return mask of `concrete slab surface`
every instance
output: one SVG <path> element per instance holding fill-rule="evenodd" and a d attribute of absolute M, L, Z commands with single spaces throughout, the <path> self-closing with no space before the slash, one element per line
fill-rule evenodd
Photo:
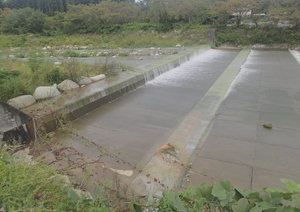
<path fill-rule="evenodd" d="M 280 182 L 280 178 L 288 178 L 294 180 L 299 184 L 300 156 L 300 126 L 299 93 L 300 85 L 299 81 L 300 73 L 300 65 L 288 51 L 266 51 L 252 50 L 236 79 L 231 86 L 230 90 L 223 102 L 214 120 L 213 126 L 205 139 L 203 146 L 199 149 L 191 170 L 188 172 L 191 176 L 188 182 L 194 184 L 202 180 L 212 183 L 217 176 L 223 176 L 242 188 L 259 189 L 269 186 L 285 186 Z M 261 126 L 264 124 L 273 124 L 273 129 L 266 129 Z M 198 178 L 193 175 L 194 173 L 198 173 Z M 202 174 L 205 169 L 205 176 Z M 184 181 L 184 186 L 188 183 Z"/>
<path fill-rule="evenodd" d="M 149 82 L 144 86 L 110 103 L 105 105 L 82 117 L 72 122 L 72 128 L 80 135 L 96 143 L 88 146 L 85 141 L 78 140 L 67 135 L 61 138 L 63 146 L 72 146 L 79 151 L 92 158 L 97 158 L 101 153 L 95 144 L 105 147 L 107 151 L 117 154 L 132 165 L 132 169 L 134 173 L 130 178 L 136 176 L 136 170 L 144 169 L 144 171 L 151 174 L 151 179 L 146 175 L 142 186 L 150 188 L 153 184 L 153 179 L 156 178 L 162 182 L 164 181 L 155 175 L 159 174 L 149 166 L 145 168 L 145 166 L 163 145 L 167 143 L 172 134 L 180 125 L 187 115 L 197 104 L 229 65 L 241 51 L 235 50 L 209 50 L 174 69 L 158 77 L 154 80 Z M 182 129 L 176 138 L 189 139 L 200 119 L 199 113 L 190 114 L 190 118 L 186 120 L 186 127 L 190 126 L 193 130 Z M 122 164 L 118 164 L 115 159 L 114 161 L 104 156 L 103 161 L 108 168 L 115 167 L 122 169 Z M 160 166 L 161 171 L 166 170 L 163 163 L 154 162 L 155 167 Z M 165 160 L 177 160 L 171 157 L 166 156 Z M 210 103 L 204 106 L 208 108 L 211 107 Z M 226 90 L 221 90 L 225 96 Z M 237 75 L 231 74 L 233 78 Z M 214 91 L 220 88 L 216 87 Z M 228 81 L 229 85 L 232 81 Z"/>

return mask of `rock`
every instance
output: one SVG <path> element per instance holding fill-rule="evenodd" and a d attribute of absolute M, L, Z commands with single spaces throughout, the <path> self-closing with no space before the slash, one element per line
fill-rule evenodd
<path fill-rule="evenodd" d="M 24 96 L 20 96 L 10 99 L 10 101 L 9 99 L 7 103 L 18 109 L 19 109 L 30 106 L 31 105 L 35 103 L 36 102 L 33 96 L 31 95 L 22 95 Z"/>
<path fill-rule="evenodd" d="M 32 161 L 33 156 L 31 155 L 29 155 L 29 147 L 23 150 L 20 150 L 12 155 L 17 156 L 13 159 L 16 161 L 22 163 L 22 164 L 27 163 L 30 165 L 34 165 L 36 163 Z"/>
<path fill-rule="evenodd" d="M 59 86 L 57 86 L 60 91 L 66 91 L 74 89 L 79 87 L 78 84 L 70 80 L 65 80 L 59 84 L 57 85 Z"/>
<path fill-rule="evenodd" d="M 13 55 L 9 55 L 9 58 L 14 59 L 16 57 Z"/>
<path fill-rule="evenodd" d="M 179 48 L 182 46 L 179 44 L 177 44 L 176 47 Z"/>
<path fill-rule="evenodd" d="M 52 86 L 41 86 L 36 88 L 34 93 L 33 96 L 36 100 L 50 98 L 55 96 L 60 95 L 60 93 L 57 88 L 56 88 Z"/>
<path fill-rule="evenodd" d="M 61 62 L 54 62 L 55 65 L 61 65 L 63 63 Z"/>
<path fill-rule="evenodd" d="M 101 80 L 106 78 L 107 77 L 103 74 L 98 75 L 93 77 L 90 77 L 90 78 L 93 82 Z"/>
<path fill-rule="evenodd" d="M 155 47 L 151 47 L 151 48 L 148 49 L 150 50 L 155 50 L 156 48 Z"/>
<path fill-rule="evenodd" d="M 81 87 L 82 86 L 92 83 L 92 80 L 90 78 L 83 76 L 79 78 L 78 83 Z"/>

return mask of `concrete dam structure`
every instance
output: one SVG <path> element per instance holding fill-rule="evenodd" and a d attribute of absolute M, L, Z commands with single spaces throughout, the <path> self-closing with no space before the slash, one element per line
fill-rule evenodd
<path fill-rule="evenodd" d="M 137 67 L 134 71 L 123 73 L 114 81 L 97 82 L 80 89 L 60 96 L 45 103 L 40 103 L 24 110 L 30 115 L 33 111 L 43 120 L 47 130 L 52 131 L 57 127 L 52 113 L 63 114 L 67 120 L 72 120 L 72 135 L 64 134 L 57 136 L 60 148 L 73 148 L 89 161 L 101 160 L 101 164 L 91 164 L 92 176 L 91 180 L 99 180 L 112 179 L 117 173 L 120 177 L 120 181 L 139 194 L 144 196 L 150 193 L 160 196 L 163 190 L 183 185 L 197 185 L 203 180 L 210 183 L 227 178 L 243 189 L 253 189 L 265 186 L 278 186 L 281 178 L 289 178 L 296 181 L 300 178 L 299 165 L 300 144 L 299 140 L 300 118 L 299 93 L 300 65 L 289 51 L 240 49 L 232 50 L 224 50 L 212 49 L 208 46 L 192 47 L 181 53 L 172 55 L 150 64 Z M 53 158 L 54 151 L 50 150 L 44 154 L 49 158 Z M 272 124 L 273 128 L 269 131 L 261 126 L 265 124 Z"/>

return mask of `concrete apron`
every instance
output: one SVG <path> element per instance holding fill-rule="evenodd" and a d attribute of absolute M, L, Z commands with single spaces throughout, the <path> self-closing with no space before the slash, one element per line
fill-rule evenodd
<path fill-rule="evenodd" d="M 72 121 L 100 107 L 104 104 L 108 103 L 145 84 L 156 77 L 170 70 L 179 66 L 183 63 L 190 60 L 194 56 L 198 55 L 207 51 L 212 48 L 208 45 L 203 45 L 195 47 L 191 47 L 183 51 L 161 59 L 155 62 L 137 67 L 134 71 L 129 71 L 125 77 L 114 82 L 108 83 L 106 85 L 96 84 L 102 82 L 96 82 L 86 86 L 82 89 L 78 90 L 76 89 L 67 93 L 66 95 L 61 95 L 54 97 L 52 102 L 50 101 L 45 103 L 43 102 L 23 110 L 30 115 L 34 114 L 39 116 L 39 121 L 40 119 L 47 133 L 53 131 L 57 128 L 57 122 L 56 118 L 63 118 L 69 121 Z M 89 92 L 95 88 L 96 92 Z M 53 116 L 55 113 L 57 117 Z M 37 111 L 41 111 L 38 114 Z"/>
<path fill-rule="evenodd" d="M 193 109 L 189 113 L 178 127 L 167 140 L 167 144 L 175 147 L 175 157 L 173 154 L 173 160 L 166 160 L 166 155 L 158 151 L 143 169 L 147 172 L 141 172 L 133 181 L 130 186 L 132 190 L 134 190 L 140 195 L 148 195 L 150 193 L 160 197 L 162 193 L 166 188 L 170 189 L 174 187 L 185 171 L 185 167 L 188 167 L 191 158 L 195 150 L 201 144 L 201 140 L 213 119 L 230 86 L 239 72 L 247 57 L 250 52 L 250 49 L 243 49 L 222 74 Z M 152 173 L 151 180 L 150 179 L 148 173 Z"/>

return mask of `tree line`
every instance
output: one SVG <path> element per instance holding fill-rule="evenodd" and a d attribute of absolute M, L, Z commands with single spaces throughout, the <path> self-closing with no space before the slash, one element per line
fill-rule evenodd
<path fill-rule="evenodd" d="M 11 33 L 15 34 L 30 33 L 39 33 L 47 31 L 59 30 L 69 34 L 76 33 L 98 33 L 100 28 L 104 28 L 109 25 L 119 25 L 137 22 L 142 23 L 150 23 L 163 25 L 165 29 L 172 29 L 172 25 L 176 23 L 221 24 L 227 24 L 234 13 L 235 23 L 239 26 L 248 11 L 253 11 L 250 15 L 251 21 L 257 25 L 261 18 L 261 13 L 265 13 L 269 20 L 276 26 L 279 20 L 289 20 L 292 25 L 299 28 L 300 24 L 300 0 L 195 0 L 143 0 L 135 2 L 134 0 L 5 0 L 1 0 L 0 20 L 2 33 Z"/>

